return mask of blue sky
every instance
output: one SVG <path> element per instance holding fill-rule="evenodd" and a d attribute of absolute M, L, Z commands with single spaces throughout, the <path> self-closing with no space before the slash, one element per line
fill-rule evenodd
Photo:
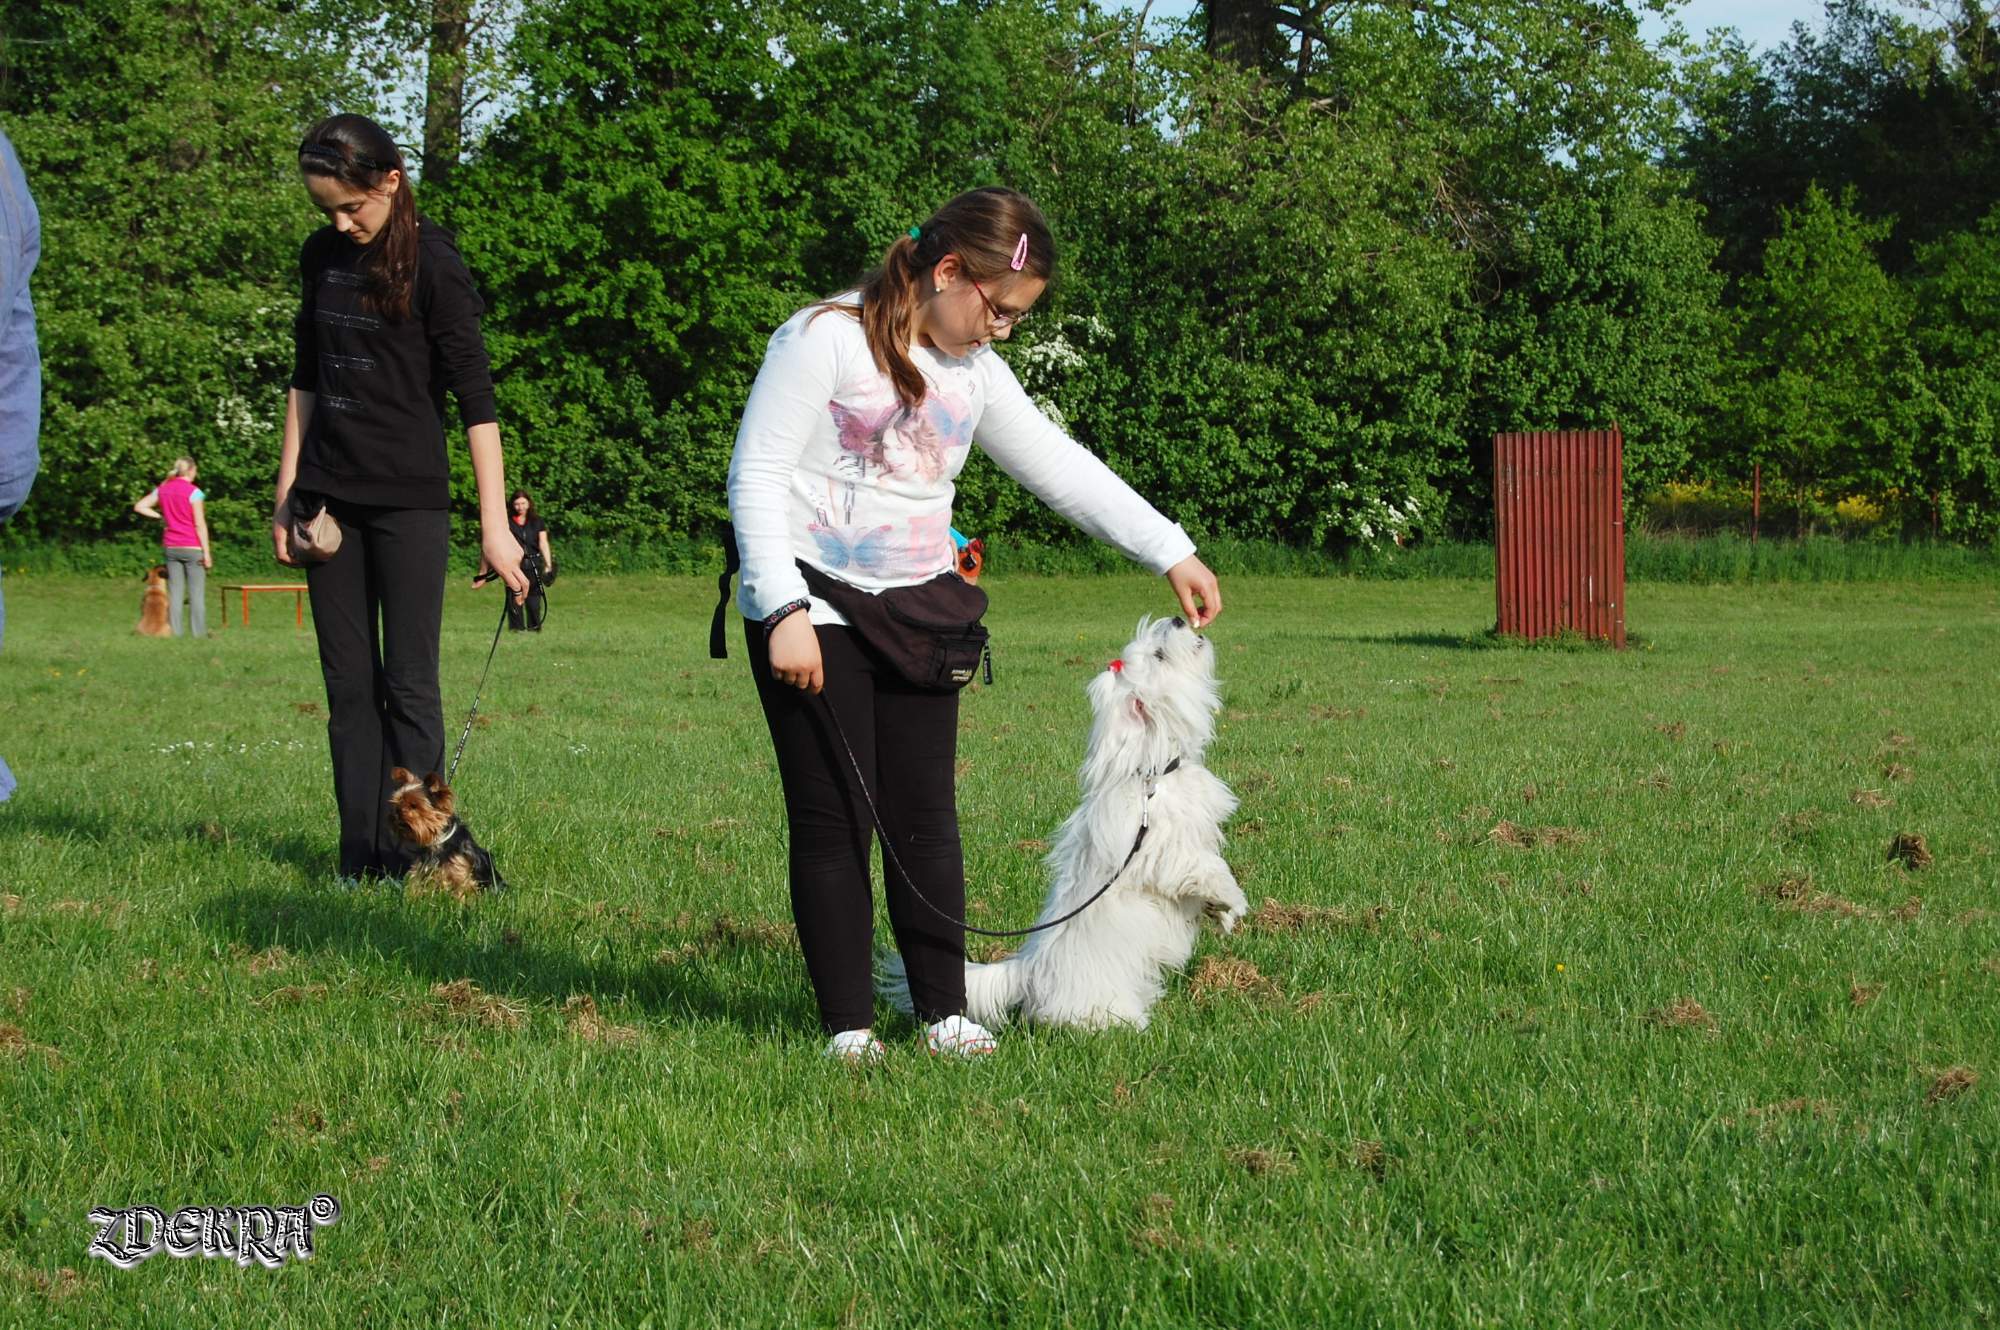
<path fill-rule="evenodd" d="M 1691 0 L 1677 12 L 1678 21 L 1695 37 L 1714 27 L 1734 27 L 1749 45 L 1761 51 L 1787 40 L 1795 21 L 1817 30 L 1825 14 L 1822 0 Z M 1155 0 L 1151 13 L 1158 17 L 1183 17 L 1195 10 L 1197 0 Z M 1649 18 L 1644 29 L 1649 38 L 1664 35 L 1665 25 Z M 1126 7 L 1139 9 L 1141 0 L 1106 0 L 1106 8 Z"/>

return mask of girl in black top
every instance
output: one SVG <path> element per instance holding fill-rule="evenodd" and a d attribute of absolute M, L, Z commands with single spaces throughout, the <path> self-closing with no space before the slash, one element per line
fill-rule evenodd
<path fill-rule="evenodd" d="M 535 564 L 539 574 L 529 576 L 530 589 L 524 604 L 510 596 L 507 603 L 507 617 L 510 631 L 541 631 L 546 603 L 544 587 L 554 576 L 554 565 L 547 530 L 528 492 L 517 488 L 509 498 L 510 519 L 508 528 L 521 546 L 524 572 L 530 564 Z M 490 566 L 483 557 L 472 584 L 477 587 L 489 576 Z"/>
<path fill-rule="evenodd" d="M 465 424 L 479 494 L 483 555 L 517 597 L 526 593 L 518 543 L 507 535 L 502 452 L 479 317 L 484 308 L 450 234 L 419 217 L 399 149 L 379 126 L 359 115 L 338 115 L 312 126 L 298 152 L 305 189 L 331 223 L 308 238 L 301 256 L 302 298 L 273 514 L 274 557 L 292 566 L 287 517 L 295 500 L 310 512 L 323 502 L 344 529 L 338 553 L 306 570 L 328 703 L 341 875 L 352 878 L 401 873 L 410 861 L 389 827 L 389 769 L 399 765 L 421 773 L 443 769 L 444 729 L 439 684 L 439 641 L 448 539 L 449 472 L 443 431 L 444 393 L 452 391 Z"/>

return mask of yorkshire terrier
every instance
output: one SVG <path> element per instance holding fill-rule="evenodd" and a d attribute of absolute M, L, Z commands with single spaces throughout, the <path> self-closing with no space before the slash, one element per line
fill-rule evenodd
<path fill-rule="evenodd" d="M 167 572 L 165 565 L 156 565 L 147 570 L 140 618 L 135 630 L 139 635 L 154 636 L 171 636 Z"/>
<path fill-rule="evenodd" d="M 427 883 L 463 901 L 479 891 L 504 889 L 507 885 L 498 872 L 490 853 L 478 844 L 464 823 L 456 817 L 453 791 L 435 771 L 422 780 L 405 768 L 396 767 L 390 772 L 395 787 L 389 801 L 398 838 L 419 852 L 420 857 L 410 870 L 411 881 Z"/>

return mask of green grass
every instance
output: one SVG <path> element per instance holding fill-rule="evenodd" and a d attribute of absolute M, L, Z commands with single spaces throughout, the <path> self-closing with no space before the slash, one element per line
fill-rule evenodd
<path fill-rule="evenodd" d="M 1848 540 L 1825 536 L 1755 541 L 1730 533 L 1695 536 L 1634 530 L 1627 539 L 1627 571 L 1630 581 L 1725 585 L 1870 582 L 2000 582 L 2000 548 L 1888 540 Z M 1202 559 L 1223 576 L 1355 577 L 1368 580 L 1493 579 L 1495 554 L 1491 542 L 1427 538 L 1408 547 L 1357 547 L 1340 552 L 1306 549 L 1274 541 L 1202 536 Z M 595 539 L 557 532 L 553 538 L 558 564 L 569 574 L 715 575 L 722 565 L 717 536 Z M 8 526 L 0 529 L 0 564 L 16 578 L 77 574 L 129 579 L 160 558 L 156 534 L 133 530 L 113 539 L 59 543 L 33 539 Z M 1001 536 L 989 541 L 990 572 L 1009 575 L 1070 576 L 1128 573 L 1130 564 L 1111 548 L 1079 537 L 1065 544 L 1046 544 Z M 216 579 L 261 578 L 272 569 L 268 544 L 238 530 L 218 537 Z M 462 543 L 454 552 L 454 566 L 468 571 L 478 563 L 477 545 Z M 474 528 L 462 523 L 458 534 L 464 542 Z"/>
<path fill-rule="evenodd" d="M 463 803 L 517 888 L 473 905 L 335 889 L 321 694 L 311 642 L 273 601 L 210 642 L 137 640 L 133 591 L 95 578 L 10 580 L 0 745 L 24 786 L 0 815 L 0 1324 L 433 1325 L 1975 1325 L 2000 1317 L 2000 761 L 2000 591 L 1987 584 L 1634 589 L 1635 651 L 1521 650 L 1493 642 L 1490 584 L 1237 578 L 1216 635 L 1229 705 L 1209 762 L 1243 799 L 1228 852 L 1251 898 L 1325 910 L 1300 928 L 1206 936 L 1144 1035 L 1012 1031 L 987 1065 L 933 1065 L 893 1021 L 889 1065 L 866 1075 L 826 1065 L 787 919 L 777 782 L 742 660 L 705 659 L 711 581 L 569 578 L 544 636 L 504 640 L 459 783 Z M 1081 687 L 1163 589 L 1145 578 L 997 579 L 997 685 L 966 696 L 960 792 L 973 893 L 991 922 L 1026 922 L 1042 894 L 1038 848 L 1071 805 L 1086 716 Z M 297 1204 L 324 1190 L 345 1207 L 311 1261 L 274 1272 L 161 1256 L 128 1273 L 84 1257 L 92 1205 Z M 453 585 L 443 646 L 448 723 L 455 741 L 496 602 Z M 1911 873 L 1884 861 L 1897 832 L 1922 834 L 1936 862 Z M 505 1007 L 459 1015 L 433 989 L 464 978 Z M 584 1038 L 574 997 L 627 1034 Z M 1932 1094 L 1950 1068 L 1980 1077 L 1968 1091 Z"/>

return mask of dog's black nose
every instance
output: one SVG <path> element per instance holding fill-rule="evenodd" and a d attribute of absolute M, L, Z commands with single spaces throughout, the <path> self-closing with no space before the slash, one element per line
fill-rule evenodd
<path fill-rule="evenodd" d="M 1179 616 L 1174 616 L 1171 622 L 1175 628 L 1182 628 L 1186 627 L 1184 619 Z"/>

